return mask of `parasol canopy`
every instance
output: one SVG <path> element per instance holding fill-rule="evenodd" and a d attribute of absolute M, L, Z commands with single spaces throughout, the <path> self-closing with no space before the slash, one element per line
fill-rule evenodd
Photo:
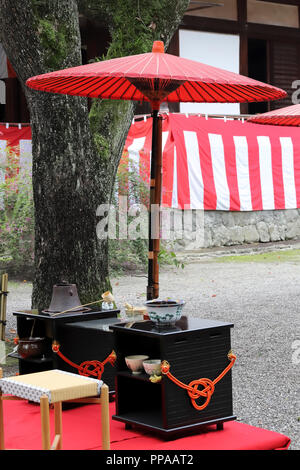
<path fill-rule="evenodd" d="M 165 101 L 170 102 L 218 102 L 222 103 L 245 102 L 257 102 L 275 100 L 285 97 L 287 93 L 280 89 L 241 75 L 184 58 L 164 53 L 164 42 L 154 40 L 152 52 L 113 59 L 65 69 L 29 78 L 25 84 L 30 88 L 41 91 L 94 98 L 122 100 L 147 101 L 151 103 L 153 114 L 152 149 L 150 183 L 149 238 L 147 299 L 158 298 L 158 291 L 159 216 L 156 206 L 160 205 L 161 195 L 162 124 L 159 114 L 160 104 Z"/>
<path fill-rule="evenodd" d="M 247 119 L 248 122 L 256 123 L 261 124 L 266 124 L 284 126 L 300 126 L 300 104 L 295 104 L 297 105 L 293 105 L 279 109 L 274 110 L 266 113 L 255 115 Z"/>
<path fill-rule="evenodd" d="M 61 70 L 33 77 L 27 80 L 27 86 L 34 89 L 43 91 L 94 98 L 143 101 L 149 101 L 153 104 L 165 101 L 172 102 L 218 102 L 223 103 L 265 101 L 283 98 L 287 94 L 283 90 L 241 75 L 170 54 L 164 54 L 164 46 L 162 42 L 154 41 L 152 52 L 108 60 Z"/>

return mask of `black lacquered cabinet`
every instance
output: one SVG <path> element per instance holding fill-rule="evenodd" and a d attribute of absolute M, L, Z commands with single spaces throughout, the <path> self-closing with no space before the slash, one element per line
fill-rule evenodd
<path fill-rule="evenodd" d="M 110 327 L 120 322 L 116 317 L 96 319 L 89 321 L 81 321 L 69 323 L 63 323 L 57 327 L 57 338 L 61 346 L 62 353 L 71 361 L 76 364 L 80 364 L 86 361 L 98 361 L 102 362 L 112 353 L 114 346 L 113 333 Z M 113 395 L 115 391 L 115 378 L 116 368 L 108 362 L 104 365 L 104 369 L 101 378 L 108 386 L 110 395 Z M 75 368 L 58 357 L 58 368 L 70 372 L 76 372 Z M 93 365 L 91 365 L 89 370 L 93 370 Z"/>
<path fill-rule="evenodd" d="M 182 434 L 192 432 L 203 425 L 214 424 L 221 428 L 223 422 L 235 419 L 233 415 L 231 370 L 217 383 L 210 402 L 206 408 L 200 411 L 193 406 L 187 391 L 176 384 L 163 374 L 161 382 L 152 383 L 147 374 L 133 375 L 126 366 L 125 359 L 126 355 L 145 354 L 151 358 L 169 361 L 171 374 L 185 384 L 189 384 L 193 380 L 203 378 L 215 379 L 229 365 L 228 354 L 231 348 L 230 330 L 233 324 L 210 320 L 182 317 L 174 327 L 157 328 L 151 321 L 137 322 L 130 327 L 124 323 L 112 326 L 114 334 L 115 350 L 117 354 L 116 387 L 116 412 L 113 419 L 123 422 L 128 426 L 135 425 L 145 429 L 155 431 L 165 438 L 173 438 Z M 199 406 L 206 400 L 201 397 L 196 401 Z"/>
<path fill-rule="evenodd" d="M 60 350 L 64 356 L 76 365 L 80 365 L 82 362 L 92 360 L 103 361 L 111 352 L 113 348 L 113 334 L 109 326 L 120 321 L 117 317 L 119 310 L 100 311 L 91 309 L 89 312 L 81 313 L 68 313 L 56 316 L 51 316 L 32 310 L 13 312 L 17 319 L 17 333 L 20 338 L 28 338 L 33 330 L 33 336 L 45 338 L 44 343 L 43 354 L 39 357 L 31 357 L 24 359 L 16 352 L 9 355 L 18 359 L 19 363 L 19 374 L 25 374 L 43 371 L 53 369 L 61 369 L 69 372 L 78 373 L 77 369 L 62 359 L 52 351 L 52 345 L 53 341 L 58 341 L 60 345 Z M 115 374 L 115 368 L 110 364 L 106 364 L 102 377 L 105 383 L 109 386 L 110 394 L 114 394 Z"/>

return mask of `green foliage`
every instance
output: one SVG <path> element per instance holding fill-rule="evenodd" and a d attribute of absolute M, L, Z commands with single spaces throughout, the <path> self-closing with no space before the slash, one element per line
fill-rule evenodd
<path fill-rule="evenodd" d="M 79 11 L 91 18 L 95 18 L 102 23 L 108 25 L 111 35 L 111 43 L 106 58 L 107 59 L 135 54 L 150 52 L 154 40 L 162 40 L 167 46 L 171 38 L 178 27 L 181 19 L 189 4 L 189 0 L 82 0 L 78 0 Z"/>
<path fill-rule="evenodd" d="M 110 147 L 108 139 L 106 138 L 101 134 L 97 132 L 94 132 L 93 137 L 99 156 L 103 159 L 107 161 L 109 160 L 110 156 Z"/>
<path fill-rule="evenodd" d="M 291 249 L 289 250 L 285 250 L 255 253 L 239 255 L 238 254 L 219 257 L 212 259 L 211 262 L 218 263 L 255 263 L 277 263 L 286 262 L 295 263 L 299 263 L 300 259 L 300 251 L 297 249 Z"/>
<path fill-rule="evenodd" d="M 142 239 L 134 240 L 119 240 L 109 239 L 109 257 L 110 275 L 113 276 L 120 275 L 129 272 L 145 271 L 147 266 L 147 256 L 148 252 L 147 247 L 147 241 Z"/>
<path fill-rule="evenodd" d="M 184 269 L 185 265 L 179 261 L 178 260 L 176 254 L 172 251 L 167 250 L 167 249 L 164 248 L 160 250 L 158 257 L 158 263 L 161 265 L 165 264 L 172 265 L 179 269 L 179 268 Z"/>
<path fill-rule="evenodd" d="M 0 213 L 0 257 L 3 262 L 7 262 L 15 267 L 32 265 L 34 253 L 34 214 L 32 190 L 31 179 L 31 172 L 23 169 L 19 170 L 16 156 L 12 151 L 8 151 L 7 156 L 8 164 L 0 168 L 5 171 L 8 176 L 5 181 L 0 186 L 0 192 L 4 201 L 4 206 Z"/>
<path fill-rule="evenodd" d="M 89 114 L 91 131 L 97 150 L 101 159 L 105 162 L 110 162 L 114 154 L 122 149 L 117 148 L 120 142 L 124 143 L 121 137 L 124 133 L 124 117 L 128 115 L 133 106 L 131 102 L 125 101 L 102 100 L 94 99 Z"/>
<path fill-rule="evenodd" d="M 52 69 L 58 68 L 67 55 L 68 51 L 68 42 L 66 32 L 66 28 L 62 25 L 55 25 L 50 21 L 46 19 L 40 19 L 38 28 L 40 36 L 41 41 L 43 45 L 48 52 L 46 63 L 47 66 Z"/>
<path fill-rule="evenodd" d="M 110 272 L 112 276 L 123 274 L 129 271 L 135 272 L 136 271 L 140 271 L 144 272 L 147 270 L 148 258 L 148 240 L 144 239 L 130 240 L 109 239 L 109 258 Z M 170 264 L 178 269 L 184 269 L 185 265 L 177 259 L 176 253 L 163 246 L 165 241 L 161 240 L 160 245 L 161 245 L 161 249 L 158 255 L 158 264 L 162 267 Z M 130 224 L 131 220 L 128 221 Z"/>
<path fill-rule="evenodd" d="M 103 0 L 99 2 L 89 2 L 90 4 L 95 3 L 101 4 L 102 8 L 105 9 L 110 20 L 112 40 L 108 51 L 107 58 L 119 57 L 129 55 L 150 52 L 154 40 L 163 40 L 167 46 L 170 39 L 177 28 L 181 18 L 188 5 L 189 0 L 116 0 L 112 2 L 109 0 Z"/>
<path fill-rule="evenodd" d="M 47 0 L 31 0 L 34 23 L 39 35 L 41 44 L 46 52 L 45 57 L 45 65 L 50 70 L 54 70 L 62 67 L 65 60 L 72 51 L 74 47 L 74 40 L 76 40 L 77 34 L 76 32 L 72 30 L 72 22 L 69 21 L 69 18 L 65 19 L 58 17 L 55 5 Z"/>

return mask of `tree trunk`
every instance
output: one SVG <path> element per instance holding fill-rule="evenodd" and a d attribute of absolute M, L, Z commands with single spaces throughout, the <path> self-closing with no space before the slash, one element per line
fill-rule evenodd
<path fill-rule="evenodd" d="M 96 229 L 99 218 L 96 214 L 98 205 L 110 203 L 115 177 L 122 150 L 134 111 L 134 105 L 129 102 L 115 102 L 94 100 L 89 117 L 86 99 L 35 91 L 25 87 L 25 91 L 31 118 L 33 154 L 33 166 L 32 173 L 35 209 L 35 277 L 33 285 L 32 307 L 40 309 L 49 308 L 53 285 L 62 280 L 77 284 L 80 301 L 85 303 L 97 300 L 106 289 L 110 288 L 108 268 L 108 239 L 98 239 Z M 81 64 L 80 35 L 76 0 L 23 0 L 19 2 L 0 0 L 0 40 L 23 86 L 29 77 L 50 71 L 75 66 Z M 152 39 L 162 39 L 167 43 L 176 29 L 189 1 L 185 0 L 142 0 L 136 3 L 131 0 L 92 0 L 78 2 L 87 14 L 95 15 L 99 11 L 101 17 L 106 17 L 113 38 L 108 53 L 109 58 L 121 54 L 145 52 L 151 50 Z"/>
<path fill-rule="evenodd" d="M 32 172 L 35 212 L 35 276 L 33 289 L 32 306 L 36 308 L 49 308 L 53 285 L 62 280 L 77 284 L 81 303 L 97 300 L 108 285 L 107 240 L 98 240 L 96 232 L 97 219 L 96 212 L 98 205 L 108 201 L 106 189 L 111 182 L 103 168 L 101 156 L 98 155 L 90 131 L 87 102 L 85 98 L 73 97 L 33 91 L 26 87 L 25 91 L 31 118 L 33 154 L 33 165 Z M 46 72 L 50 69 L 71 67 L 81 64 L 80 36 L 76 1 L 65 0 L 53 1 L 51 11 L 40 12 L 33 9 L 30 0 L 15 3 L 1 0 L 0 30 L 6 32 L 1 36 L 1 40 L 17 74 L 23 85 L 28 77 Z M 51 32 L 54 36 L 51 44 Z M 53 23 L 57 26 L 51 30 Z"/>

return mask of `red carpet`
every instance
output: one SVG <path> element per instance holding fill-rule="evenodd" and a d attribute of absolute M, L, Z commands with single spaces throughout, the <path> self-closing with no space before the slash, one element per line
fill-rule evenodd
<path fill-rule="evenodd" d="M 233 421 L 224 423 L 224 430 L 216 431 L 216 426 L 206 427 L 207 432 L 171 441 L 165 441 L 151 434 L 142 433 L 135 430 L 126 430 L 123 423 L 111 420 L 111 450 L 118 450 L 286 450 L 290 444 L 290 439 L 286 436 L 275 432 L 269 431 Z M 39 405 L 31 404 L 25 401 L 12 401 L 6 400 L 4 404 L 4 417 L 5 445 L 7 449 L 41 450 L 40 418 Z M 101 423 L 100 419 L 101 409 L 99 405 L 87 405 L 63 411 L 63 450 L 101 450 Z M 110 407 L 111 414 L 115 413 L 115 404 L 111 402 Z M 53 410 L 51 410 L 51 430 L 53 430 Z"/>

